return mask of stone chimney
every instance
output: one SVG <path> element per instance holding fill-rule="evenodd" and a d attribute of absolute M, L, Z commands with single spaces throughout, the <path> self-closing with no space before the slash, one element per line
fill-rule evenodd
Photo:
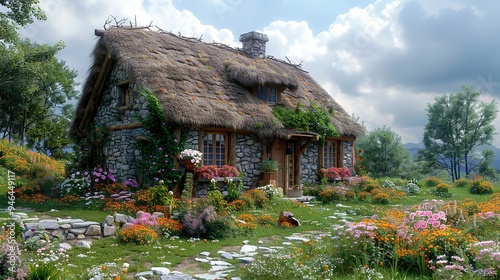
<path fill-rule="evenodd" d="M 240 35 L 239 41 L 243 43 L 243 51 L 248 54 L 256 58 L 265 58 L 266 54 L 266 42 L 269 42 L 268 36 L 262 33 L 252 31 L 247 33 Z"/>

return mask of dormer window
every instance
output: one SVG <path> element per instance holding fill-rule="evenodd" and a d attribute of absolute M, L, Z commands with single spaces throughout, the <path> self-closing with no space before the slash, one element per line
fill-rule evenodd
<path fill-rule="evenodd" d="M 267 85 L 259 85 L 258 87 L 258 91 L 257 95 L 259 99 L 267 103 L 267 104 L 271 104 L 273 105 L 278 103 L 279 99 L 279 94 L 280 90 L 277 86 Z"/>

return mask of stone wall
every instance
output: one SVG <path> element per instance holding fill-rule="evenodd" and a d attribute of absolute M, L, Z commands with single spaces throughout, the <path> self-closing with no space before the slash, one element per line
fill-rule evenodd
<path fill-rule="evenodd" d="M 351 141 L 342 141 L 344 155 L 343 156 L 343 166 L 352 170 L 353 168 L 353 142 Z"/>
<path fill-rule="evenodd" d="M 94 119 L 96 127 L 117 125 L 133 123 L 138 121 L 136 114 L 142 117 L 146 117 L 148 113 L 146 99 L 138 93 L 134 91 L 133 84 L 129 84 L 130 92 L 130 105 L 127 109 L 121 108 L 120 99 L 120 88 L 114 84 L 127 80 L 127 74 L 121 65 L 118 64 L 112 69 L 108 86 L 103 92 L 101 102 Z M 112 169 L 116 178 L 121 181 L 129 178 L 133 178 L 137 179 L 135 162 L 140 159 L 140 152 L 135 148 L 136 142 L 135 137 L 144 135 L 145 131 L 141 128 L 135 129 L 129 129 L 114 131 L 110 131 L 105 142 L 104 155 L 106 157 L 107 167 Z"/>
<path fill-rule="evenodd" d="M 237 169 L 245 174 L 245 176 L 243 179 L 243 185 L 247 187 L 252 188 L 257 187 L 261 175 L 261 171 L 259 169 L 262 157 L 262 145 L 260 141 L 257 137 L 250 135 L 237 135 L 236 148 L 236 165 Z"/>
<path fill-rule="evenodd" d="M 314 142 L 305 150 L 301 158 L 301 175 L 300 184 L 315 184 L 319 183 L 319 175 L 318 177 L 319 172 L 318 168 L 319 150 L 319 144 L 316 142 Z"/>
<path fill-rule="evenodd" d="M 117 213 L 111 215 L 107 215 L 102 223 L 100 223 L 93 221 L 85 221 L 81 219 L 71 219 L 73 218 L 63 219 L 59 218 L 53 219 L 48 219 L 28 218 L 26 213 L 17 212 L 9 218 L 10 220 L 16 222 L 23 228 L 22 235 L 23 240 L 27 240 L 44 232 L 48 233 L 50 239 L 56 238 L 60 242 L 65 241 L 89 239 L 99 239 L 105 237 L 115 236 L 116 231 L 118 226 L 120 228 L 128 226 L 134 219 L 134 217 L 128 215 Z M 158 218 L 164 217 L 164 213 L 158 212 L 154 212 L 152 215 Z M 138 211 L 135 218 L 139 218 L 145 212 Z"/>

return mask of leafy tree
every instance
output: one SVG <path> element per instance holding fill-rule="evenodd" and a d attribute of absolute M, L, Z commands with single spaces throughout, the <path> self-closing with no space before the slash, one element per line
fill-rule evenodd
<path fill-rule="evenodd" d="M 22 145 L 29 143 L 29 147 L 54 154 L 60 154 L 67 141 L 63 141 L 68 122 L 63 107 L 70 106 L 65 103 L 76 96 L 74 79 L 76 75 L 75 71 L 68 68 L 63 61 L 58 61 L 55 56 L 65 45 L 61 42 L 54 45 L 42 45 L 21 38 L 17 32 L 20 27 L 32 23 L 34 19 L 45 20 L 45 15 L 38 5 L 39 0 L 0 1 L 0 138 L 6 138 Z"/>
<path fill-rule="evenodd" d="M 407 168 L 412 162 L 410 152 L 405 150 L 401 141 L 401 137 L 399 136 L 389 128 L 385 127 L 375 129 L 371 131 L 365 136 L 357 140 L 357 147 L 361 149 L 364 160 L 363 165 L 366 171 L 371 173 L 373 177 L 396 176 L 404 176 L 409 168 Z"/>
<path fill-rule="evenodd" d="M 433 104 L 429 104 L 427 109 L 429 121 L 425 127 L 424 136 L 424 141 L 425 149 L 421 150 L 420 154 L 420 158 L 424 160 L 431 166 L 447 170 L 453 181 L 460 178 L 463 169 L 467 176 L 478 167 L 478 165 L 481 160 L 474 157 L 474 152 L 479 146 L 490 144 L 493 139 L 494 131 L 494 127 L 492 123 L 495 118 L 498 111 L 497 105 L 493 100 L 489 103 L 480 102 L 479 100 L 481 93 L 470 86 L 463 86 L 461 91 L 451 95 L 446 95 L 438 96 Z"/>
<path fill-rule="evenodd" d="M 63 48 L 63 44 L 59 43 L 53 46 L 33 43 L 28 40 L 22 40 L 5 52 L 9 54 L 16 53 L 16 55 L 0 57 L 0 65 L 5 66 L 0 72 L 0 137 L 15 141 L 22 145 L 26 144 L 26 138 L 30 129 L 36 128 L 47 131 L 48 119 L 53 119 L 56 115 L 60 116 L 66 101 L 76 97 L 75 82 L 76 72 L 68 68 L 63 61 L 58 61 L 54 55 Z"/>
<path fill-rule="evenodd" d="M 7 0 L 0 0 L 0 6 L 4 7 L 0 9 L 0 45 L 5 42 L 9 43 L 16 40 L 18 38 L 17 29 L 21 26 L 25 26 L 33 22 L 34 19 L 45 20 L 46 16 L 39 6 L 39 0 L 15 0 L 11 1 Z"/>
<path fill-rule="evenodd" d="M 486 177 L 493 179 L 497 179 L 497 174 L 496 169 L 492 167 L 492 164 L 494 160 L 495 156 L 495 152 L 492 150 L 487 149 L 487 150 L 482 151 L 482 159 L 480 163 L 478 165 L 478 173 L 483 176 Z"/>

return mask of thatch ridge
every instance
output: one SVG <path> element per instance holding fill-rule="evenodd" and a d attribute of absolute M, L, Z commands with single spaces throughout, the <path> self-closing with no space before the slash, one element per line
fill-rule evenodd
<path fill-rule="evenodd" d="M 300 102 L 306 106 L 316 102 L 327 107 L 334 107 L 335 113 L 332 117 L 332 123 L 343 136 L 358 136 L 364 133 L 363 128 L 352 119 L 337 102 L 304 71 L 296 66 L 274 59 L 259 59 L 248 56 L 240 50 L 219 44 L 204 43 L 194 38 L 183 38 L 174 34 L 134 29 L 114 28 L 99 32 L 100 37 L 93 51 L 93 62 L 83 87 L 81 96 L 71 128 L 71 134 L 76 135 L 86 107 L 89 102 L 94 84 L 98 76 L 104 58 L 109 51 L 114 62 L 120 63 L 136 85 L 144 85 L 156 95 L 163 107 L 166 119 L 181 126 L 197 128 L 206 127 L 216 127 L 256 133 L 262 137 L 277 136 L 277 130 L 283 128 L 280 122 L 273 116 L 271 108 L 251 93 L 252 87 L 258 84 L 272 84 L 282 86 L 286 88 L 282 95 L 282 104 L 292 108 Z"/>

